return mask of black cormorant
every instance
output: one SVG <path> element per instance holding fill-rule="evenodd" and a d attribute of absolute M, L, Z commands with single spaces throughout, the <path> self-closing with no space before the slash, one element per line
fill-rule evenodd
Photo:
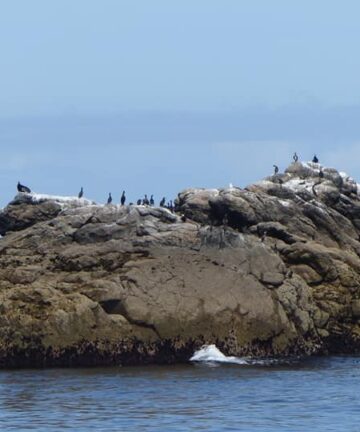
<path fill-rule="evenodd" d="M 321 168 L 319 172 L 319 177 L 322 178 L 324 178 L 324 173 Z"/>
<path fill-rule="evenodd" d="M 20 192 L 27 193 L 31 193 L 31 192 L 30 188 L 26 187 L 28 186 L 22 185 L 19 181 L 17 185 L 17 190 Z"/>
<path fill-rule="evenodd" d="M 165 205 L 166 199 L 164 196 L 160 202 L 160 207 L 164 207 Z"/>
<path fill-rule="evenodd" d="M 111 204 L 112 200 L 111 192 L 110 194 L 109 192 L 108 201 L 107 199 L 107 204 Z"/>
<path fill-rule="evenodd" d="M 147 194 L 145 194 L 143 201 L 143 205 L 149 205 L 149 200 L 147 196 Z"/>
<path fill-rule="evenodd" d="M 278 174 L 279 170 L 278 166 L 277 165 L 273 165 L 274 169 L 274 173 L 275 175 Z"/>
<path fill-rule="evenodd" d="M 138 199 L 137 201 L 137 205 L 141 205 L 141 201 L 142 203 L 141 199 Z"/>
<path fill-rule="evenodd" d="M 296 152 L 295 152 L 293 156 L 294 163 L 295 162 L 299 161 L 298 160 L 298 156 Z"/>
<path fill-rule="evenodd" d="M 126 200 L 125 191 L 123 191 L 121 197 L 121 205 L 124 205 Z M 141 204 L 141 200 L 139 200 L 140 202 Z"/>
<path fill-rule="evenodd" d="M 151 195 L 150 200 L 150 206 L 154 206 L 154 202 L 155 204 L 154 200 L 153 195 Z"/>
<path fill-rule="evenodd" d="M 317 164 L 318 162 L 319 164 L 319 160 L 315 154 L 312 160 L 312 162 Z"/>
<path fill-rule="evenodd" d="M 78 195 L 78 198 L 82 198 L 83 196 L 83 187 L 81 187 L 81 189 Z"/>

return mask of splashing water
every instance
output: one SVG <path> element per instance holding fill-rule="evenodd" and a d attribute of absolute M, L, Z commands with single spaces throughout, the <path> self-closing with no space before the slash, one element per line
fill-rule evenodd
<path fill-rule="evenodd" d="M 199 350 L 195 351 L 193 355 L 189 361 L 203 363 L 210 365 L 231 364 L 254 366 L 265 366 L 288 365 L 297 363 L 300 361 L 300 357 L 284 358 L 254 358 L 246 357 L 226 356 L 213 344 L 209 345 L 203 345 Z"/>
<path fill-rule="evenodd" d="M 225 356 L 216 346 L 212 344 L 213 345 L 203 345 L 200 350 L 197 350 L 190 359 L 190 361 L 199 362 L 211 362 L 226 363 L 246 365 L 250 363 L 246 359 L 232 356 Z"/>

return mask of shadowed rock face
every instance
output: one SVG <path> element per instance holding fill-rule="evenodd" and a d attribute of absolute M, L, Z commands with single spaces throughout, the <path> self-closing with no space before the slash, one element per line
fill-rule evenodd
<path fill-rule="evenodd" d="M 0 365 L 4 367 L 34 366 L 169 363 L 188 360 L 194 350 L 205 343 L 216 343 L 226 354 L 264 356 L 341 352 L 358 352 L 360 345 L 360 202 L 355 181 L 332 169 L 323 169 L 323 178 L 318 177 L 320 165 L 294 163 L 282 174 L 275 175 L 245 189 L 233 188 L 216 190 L 190 189 L 178 194 L 176 215 L 165 209 L 137 206 L 100 206 L 86 200 L 19 194 L 0 214 L 0 283 Z"/>

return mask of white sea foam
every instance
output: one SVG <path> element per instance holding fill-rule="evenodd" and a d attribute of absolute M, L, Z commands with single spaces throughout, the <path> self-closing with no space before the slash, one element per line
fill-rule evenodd
<path fill-rule="evenodd" d="M 200 363 L 211 365 L 219 364 L 234 364 L 238 365 L 261 366 L 269 366 L 285 364 L 292 364 L 298 362 L 300 358 L 258 358 L 244 357 L 226 356 L 213 344 L 210 345 L 203 345 L 199 350 L 195 351 L 193 355 L 190 359 L 190 361 Z"/>
<path fill-rule="evenodd" d="M 199 362 L 210 362 L 225 363 L 238 364 L 245 365 L 250 363 L 243 358 L 236 357 L 232 356 L 226 356 L 214 345 L 203 345 L 200 350 L 197 350 L 190 359 L 190 361 Z"/>

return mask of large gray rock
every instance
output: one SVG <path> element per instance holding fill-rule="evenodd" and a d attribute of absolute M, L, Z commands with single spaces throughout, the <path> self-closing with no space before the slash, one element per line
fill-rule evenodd
<path fill-rule="evenodd" d="M 0 366 L 82 365 L 160 363 L 188 360 L 195 349 L 205 343 L 215 343 L 227 354 L 264 356 L 334 352 L 355 352 L 359 350 L 360 247 L 359 238 L 360 204 L 352 178 L 323 167 L 324 177 L 319 177 L 320 164 L 291 164 L 285 174 L 275 175 L 245 189 L 233 188 L 215 190 L 189 189 L 178 195 L 176 215 L 166 209 L 140 206 L 101 206 L 85 200 L 20 194 L 0 214 L 0 283 Z"/>

